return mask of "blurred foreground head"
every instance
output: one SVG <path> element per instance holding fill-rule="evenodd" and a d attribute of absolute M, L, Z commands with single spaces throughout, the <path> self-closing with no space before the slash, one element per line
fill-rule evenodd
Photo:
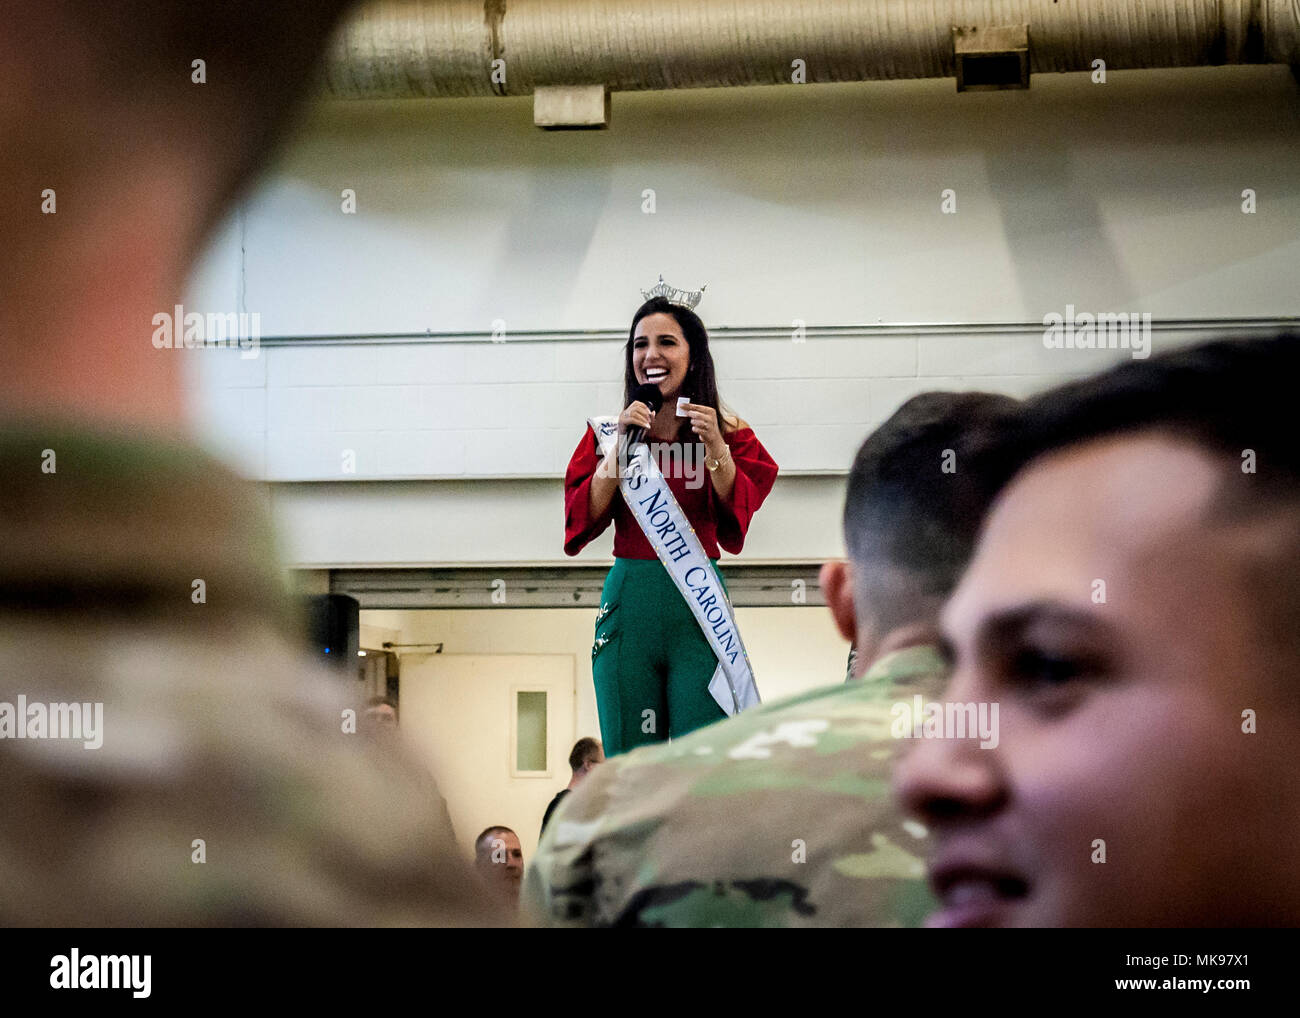
<path fill-rule="evenodd" d="M 172 431 L 184 422 L 178 353 L 151 347 L 151 317 L 178 302 L 192 260 L 209 230 L 267 159 L 310 83 L 312 69 L 348 2 L 339 0 L 299 3 L 282 0 L 116 0 L 23 0 L 6 6 L 4 31 L 0 35 L 0 176 L 7 196 L 0 206 L 0 337 L 7 371 L 0 373 L 0 409 L 10 415 L 68 417 Z"/>
<path fill-rule="evenodd" d="M 1294 848 L 1300 835 L 1300 708 L 1295 694 L 1300 674 L 1300 444 L 1296 443 L 1294 384 L 1300 373 L 1300 338 L 1282 337 L 1216 342 L 1117 367 L 1028 402 L 1017 442 L 1003 449 L 1009 482 L 988 517 L 973 561 L 944 611 L 943 624 L 955 664 L 947 704 L 997 704 L 1000 736 L 992 748 L 970 738 L 923 738 L 897 771 L 900 795 L 932 833 L 931 881 L 944 906 L 932 921 L 939 925 L 1121 925 L 1170 926 L 1295 924 L 1300 916 L 1300 885 L 1294 878 Z"/>
<path fill-rule="evenodd" d="M 34 0 L 7 5 L 0 47 L 0 177 L 6 185 L 0 213 L 0 531 L 0 887 L 0 926 L 485 924 L 504 920 L 475 893 L 440 796 L 423 769 L 391 745 L 356 734 L 356 710 L 336 678 L 307 663 L 300 649 L 260 496 L 249 486 L 175 437 L 184 430 L 180 352 L 153 347 L 151 318 L 175 304 L 204 235 L 265 159 L 299 98 L 345 2 L 120 0 Z"/>

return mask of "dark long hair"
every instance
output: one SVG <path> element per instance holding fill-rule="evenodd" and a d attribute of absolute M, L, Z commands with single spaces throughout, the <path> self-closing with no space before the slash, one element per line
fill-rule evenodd
<path fill-rule="evenodd" d="M 719 397 L 714 364 L 709 348 L 707 331 L 702 321 L 694 312 L 657 295 L 640 306 L 633 317 L 625 350 L 625 382 L 624 407 L 630 405 L 633 392 L 638 385 L 633 368 L 633 352 L 637 323 L 649 314 L 663 313 L 672 317 L 682 330 L 689 346 L 689 366 L 680 394 L 689 396 L 691 402 L 712 407 L 718 415 L 719 430 L 725 432 L 724 407 Z M 682 418 L 678 427 L 678 440 L 693 441 L 697 438 L 689 430 L 689 419 Z M 675 408 L 664 407 L 674 413 Z"/>

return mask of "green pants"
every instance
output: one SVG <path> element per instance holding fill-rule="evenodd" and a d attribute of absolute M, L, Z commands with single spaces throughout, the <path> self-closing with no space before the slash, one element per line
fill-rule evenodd
<path fill-rule="evenodd" d="M 604 753 L 607 757 L 641 746 L 676 738 L 727 716 L 707 689 L 719 661 L 665 567 L 657 560 L 616 559 L 604 583 L 593 648 L 593 674 Z M 710 562 L 725 591 L 727 586 L 715 562 Z"/>

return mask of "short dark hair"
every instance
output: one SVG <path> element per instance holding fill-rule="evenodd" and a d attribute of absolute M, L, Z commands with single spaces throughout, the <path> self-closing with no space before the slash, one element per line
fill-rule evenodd
<path fill-rule="evenodd" d="M 600 751 L 601 745 L 597 740 L 591 737 L 583 737 L 574 744 L 568 759 L 571 771 L 576 772 L 581 768 L 588 759 Z"/>
<path fill-rule="evenodd" d="M 941 602 L 951 592 L 972 553 L 978 530 L 1002 475 L 990 473 L 984 457 L 1011 424 L 1019 403 L 1009 396 L 980 392 L 929 392 L 912 397 L 868 437 L 858 451 L 849 476 L 843 517 L 846 543 L 854 565 L 856 606 L 861 619 L 869 619 L 881 634 L 903 624 L 937 614 Z"/>
<path fill-rule="evenodd" d="M 1179 436 L 1238 466 L 1248 451 L 1254 454 L 1254 473 L 1235 469 L 1233 489 L 1222 492 L 1236 503 L 1259 505 L 1275 496 L 1292 501 L 1300 492 L 1300 445 L 1296 441 L 1296 385 L 1300 375 L 1300 333 L 1283 332 L 1265 338 L 1223 338 L 1157 355 L 1147 360 L 1129 360 L 1099 374 L 1054 388 L 1024 402 L 1021 427 L 995 451 L 1005 482 L 1038 457 L 1082 442 L 1134 431 L 1159 430 Z"/>
<path fill-rule="evenodd" d="M 376 695 L 370 697 L 367 703 L 367 708 L 372 708 L 384 705 L 391 707 L 395 712 L 398 708 L 398 703 L 393 697 L 384 695 Z"/>
<path fill-rule="evenodd" d="M 1215 525 L 1254 524 L 1267 517 L 1279 522 L 1280 546 L 1270 549 L 1268 560 L 1253 563 L 1250 574 L 1262 610 L 1246 614 L 1255 621 L 1258 634 L 1290 655 L 1300 656 L 1300 444 L 1296 440 L 1296 383 L 1300 376 L 1300 333 L 1285 331 L 1267 337 L 1223 338 L 1139 360 L 1126 361 L 1098 375 L 1056 387 L 1027 401 L 1021 414 L 1022 426 L 994 451 L 1005 484 L 1038 458 L 1089 441 L 1138 432 L 1161 433 L 1193 443 L 1222 465 L 1221 482 L 1206 512 Z"/>

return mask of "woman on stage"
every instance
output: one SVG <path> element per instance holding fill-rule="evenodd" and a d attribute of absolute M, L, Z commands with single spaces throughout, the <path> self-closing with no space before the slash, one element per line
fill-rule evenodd
<path fill-rule="evenodd" d="M 635 312 L 625 351 L 625 407 L 617 419 L 593 418 L 574 452 L 566 474 L 565 552 L 573 556 L 614 522 L 614 564 L 604 584 L 593 649 L 593 674 L 602 738 L 607 756 L 690 732 L 758 701 L 718 566 L 719 545 L 732 554 L 740 553 L 750 521 L 772 488 L 779 469 L 746 422 L 722 411 L 706 329 L 692 309 L 702 292 L 686 293 L 665 287 L 661 279 L 652 296 Z M 639 475 L 640 465 L 620 473 L 628 465 L 627 432 L 644 428 L 644 439 L 656 453 L 649 477 Z M 637 387 L 655 384 L 663 398 L 658 413 L 633 397 Z M 635 491 L 631 508 L 623 491 Z"/>

